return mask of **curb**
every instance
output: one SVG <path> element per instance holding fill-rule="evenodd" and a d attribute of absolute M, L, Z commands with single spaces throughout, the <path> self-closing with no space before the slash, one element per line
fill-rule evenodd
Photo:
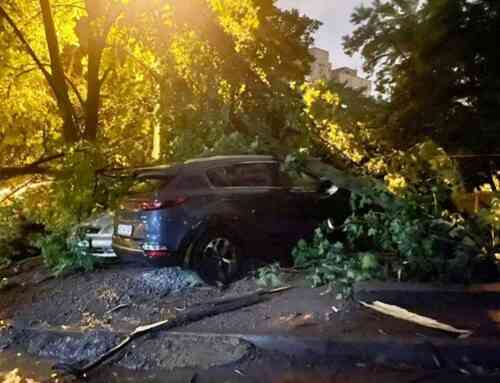
<path fill-rule="evenodd" d="M 489 293 L 496 293 L 500 295 L 500 282 L 487 284 L 477 284 L 468 286 L 460 285 L 445 285 L 421 283 L 399 282 L 377 282 L 371 281 L 356 283 L 354 287 L 354 293 L 370 293 L 372 294 L 390 292 L 399 293 L 435 293 L 439 294 L 444 293 L 472 294 Z"/>

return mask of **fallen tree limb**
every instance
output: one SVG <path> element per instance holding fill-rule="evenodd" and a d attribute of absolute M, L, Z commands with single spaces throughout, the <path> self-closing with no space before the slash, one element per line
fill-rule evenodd
<path fill-rule="evenodd" d="M 16 280 L 11 279 L 13 278 L 8 278 L 4 277 L 5 278 L 0 278 L 0 292 L 2 291 L 11 289 L 16 287 L 23 286 Z"/>
<path fill-rule="evenodd" d="M 56 275 L 49 271 L 43 270 L 40 272 L 34 274 L 31 278 L 27 278 L 22 272 L 11 274 L 13 276 L 4 276 L 0 275 L 0 291 L 8 290 L 17 287 L 36 286 L 42 283 L 52 279 L 56 278 Z"/>
<path fill-rule="evenodd" d="M 293 288 L 290 286 L 284 286 L 272 290 L 260 289 L 247 293 L 239 295 L 227 296 L 209 301 L 210 302 L 204 302 L 191 306 L 190 308 L 210 305 L 215 306 L 221 304 L 227 304 L 233 302 L 247 299 L 252 297 L 257 294 L 258 295 L 270 295 L 275 294 L 286 291 Z"/>
<path fill-rule="evenodd" d="M 304 172 L 309 175 L 315 178 L 322 178 L 327 179 L 339 188 L 346 189 L 352 193 L 361 195 L 368 194 L 372 196 L 374 203 L 384 208 L 395 206 L 400 202 L 395 198 L 391 197 L 389 193 L 373 194 L 373 190 L 388 190 L 384 183 L 384 182 L 373 177 L 354 175 L 346 171 L 340 170 L 319 160 L 308 160 L 305 164 Z"/>
<path fill-rule="evenodd" d="M 124 338 L 119 344 L 105 352 L 94 360 L 85 364 L 79 362 L 72 364 L 60 364 L 53 366 L 53 369 L 76 377 L 85 378 L 91 370 L 97 367 L 126 347 L 129 343 L 138 338 L 153 331 L 168 330 L 181 325 L 197 321 L 207 317 L 214 316 L 223 313 L 232 311 L 266 301 L 269 296 L 289 289 L 292 287 L 285 287 L 273 290 L 260 290 L 238 297 L 223 298 L 207 302 L 201 305 L 187 310 L 176 315 L 171 318 L 151 324 L 137 327 L 134 331 Z"/>
<path fill-rule="evenodd" d="M 22 273 L 30 271 L 38 267 L 42 266 L 44 261 L 42 256 L 37 256 L 35 257 L 27 258 L 16 263 L 12 264 L 12 263 L 7 267 L 3 269 L 0 269 L 0 278 L 5 277 L 10 277 L 18 275 Z"/>
<path fill-rule="evenodd" d="M 472 334 L 471 330 L 458 329 L 452 326 L 440 322 L 434 319 L 416 314 L 400 307 L 399 306 L 391 305 L 378 301 L 376 301 L 371 304 L 361 301 L 360 304 L 375 311 L 395 318 L 405 320 L 426 327 L 458 334 L 462 336 L 468 336 Z"/>

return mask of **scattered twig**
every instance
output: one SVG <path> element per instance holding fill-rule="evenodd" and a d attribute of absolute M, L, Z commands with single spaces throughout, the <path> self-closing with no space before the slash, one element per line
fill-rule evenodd
<path fill-rule="evenodd" d="M 114 312 L 130 306 L 130 304 L 120 304 L 115 307 L 105 312 L 107 313 L 104 313 L 108 315 Z"/>

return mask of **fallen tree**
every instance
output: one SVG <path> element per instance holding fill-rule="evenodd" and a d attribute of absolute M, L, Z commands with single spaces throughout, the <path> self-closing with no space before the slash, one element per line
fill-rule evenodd
<path fill-rule="evenodd" d="M 372 195 L 375 203 L 380 206 L 385 208 L 390 205 L 393 206 L 397 204 L 397 198 L 387 198 L 388 193 L 381 193 L 380 196 L 373 195 L 373 191 L 376 190 L 387 191 L 387 188 L 384 182 L 372 177 L 366 176 L 355 175 L 339 169 L 320 160 L 315 159 L 306 161 L 304 165 L 303 171 L 307 174 L 316 178 L 326 179 L 338 188 L 345 189 L 355 194 L 362 195 Z"/>

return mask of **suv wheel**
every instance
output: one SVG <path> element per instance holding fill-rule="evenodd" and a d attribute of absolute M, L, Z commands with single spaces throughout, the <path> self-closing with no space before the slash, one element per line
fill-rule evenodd
<path fill-rule="evenodd" d="M 196 270 L 205 281 L 209 283 L 219 282 L 226 284 L 230 282 L 236 277 L 240 270 L 241 262 L 241 248 L 233 236 L 225 231 L 211 230 L 203 236 L 195 248 L 193 265 Z"/>

